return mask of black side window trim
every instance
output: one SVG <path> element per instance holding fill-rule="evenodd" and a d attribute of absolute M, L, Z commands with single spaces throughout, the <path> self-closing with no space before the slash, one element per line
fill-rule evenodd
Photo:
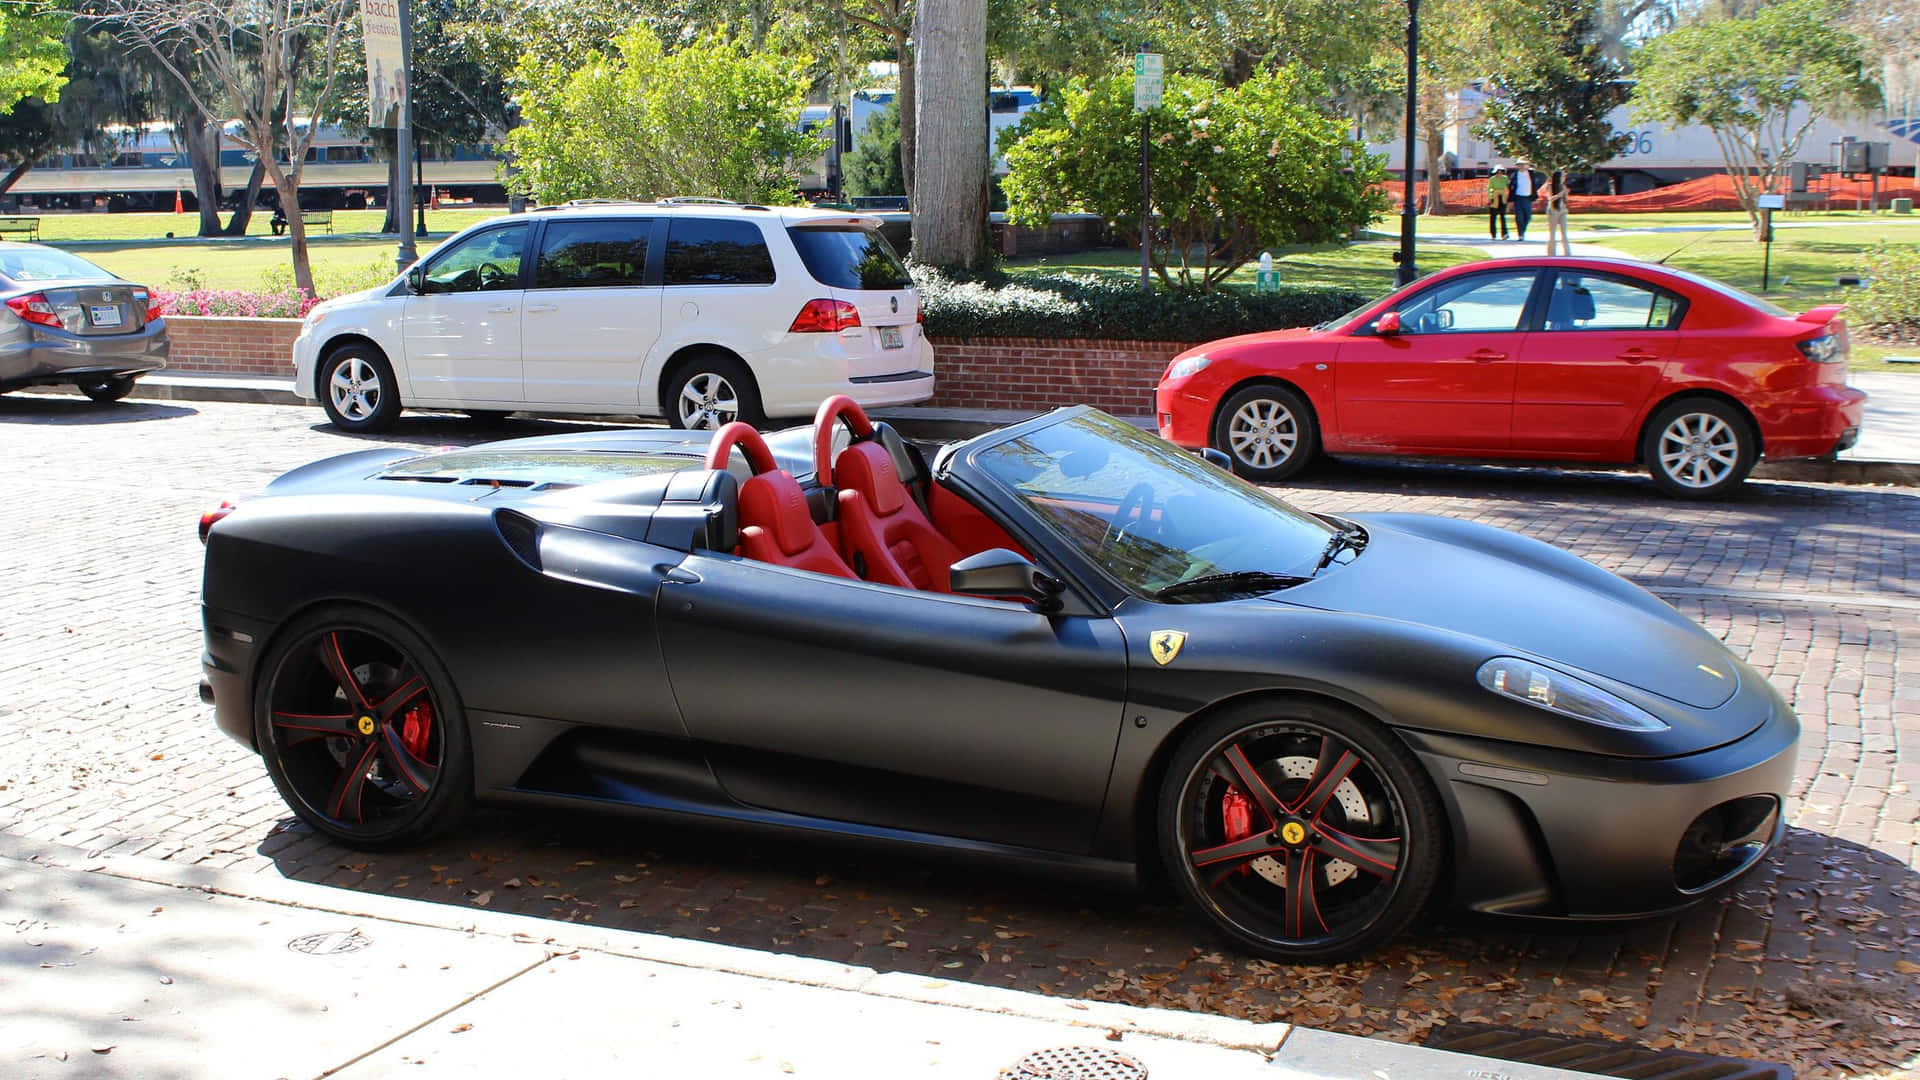
<path fill-rule="evenodd" d="M 1678 332 L 1682 328 L 1690 306 L 1689 299 L 1684 295 L 1664 286 L 1625 274 L 1608 271 L 1567 268 L 1555 268 L 1547 277 L 1547 286 L 1538 293 L 1539 304 L 1530 323 L 1533 328 L 1552 333 L 1572 333 L 1605 332 L 1622 333 L 1638 331 L 1668 333 Z M 1612 327 L 1579 328 L 1551 331 L 1546 331 L 1546 316 L 1551 297 L 1562 274 L 1606 279 L 1668 297 L 1674 303 L 1674 313 L 1669 325 L 1664 327 L 1618 328 Z"/>

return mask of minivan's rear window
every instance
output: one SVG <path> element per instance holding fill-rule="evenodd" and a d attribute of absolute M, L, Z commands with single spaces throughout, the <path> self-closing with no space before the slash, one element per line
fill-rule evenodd
<path fill-rule="evenodd" d="M 850 290 L 897 290 L 910 287 L 912 282 L 906 268 L 884 237 L 876 230 L 856 227 L 828 228 L 795 227 L 788 230 L 810 275 L 822 284 L 832 288 Z"/>

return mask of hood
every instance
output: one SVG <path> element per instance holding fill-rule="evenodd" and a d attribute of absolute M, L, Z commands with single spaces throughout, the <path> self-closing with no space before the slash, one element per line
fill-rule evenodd
<path fill-rule="evenodd" d="M 1549 545 L 1487 526 L 1424 515 L 1355 515 L 1370 537 L 1362 556 L 1304 589 L 1272 595 L 1274 601 L 1420 623 L 1500 644 L 1519 656 L 1537 658 L 1574 673 L 1587 672 L 1699 709 L 1713 709 L 1727 702 L 1739 687 L 1740 665 L 1718 640 L 1649 593 L 1585 561 Z"/>
<path fill-rule="evenodd" d="M 353 304 L 388 295 L 396 283 L 397 279 L 372 288 L 344 294 L 327 299 L 309 309 L 306 317 L 312 319 Z"/>

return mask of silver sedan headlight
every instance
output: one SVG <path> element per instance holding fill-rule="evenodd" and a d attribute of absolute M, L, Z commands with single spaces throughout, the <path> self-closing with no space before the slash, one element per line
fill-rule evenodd
<path fill-rule="evenodd" d="M 1482 664 L 1477 673 L 1478 682 L 1491 692 L 1564 716 L 1617 729 L 1636 732 L 1656 732 L 1669 730 L 1670 725 L 1643 709 L 1604 689 L 1555 669 L 1515 657 L 1497 657 Z"/>

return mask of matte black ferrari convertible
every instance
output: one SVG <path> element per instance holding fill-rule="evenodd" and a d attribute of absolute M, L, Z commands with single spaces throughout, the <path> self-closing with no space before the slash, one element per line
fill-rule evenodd
<path fill-rule="evenodd" d="M 839 398 L 808 428 L 763 437 L 740 423 L 716 433 L 634 430 L 524 439 L 427 454 L 387 447 L 339 456 L 285 474 L 260 496 L 206 516 L 204 688 L 222 730 L 259 751 L 291 809 L 323 834 L 365 848 L 415 843 L 454 824 L 472 803 L 601 805 L 1164 876 L 1206 920 L 1246 952 L 1283 960 L 1324 960 L 1368 951 L 1403 928 L 1437 893 L 1471 911 L 1578 920 L 1650 915 L 1682 908 L 1755 866 L 1779 838 L 1799 725 L 1779 693 L 1714 638 L 1645 591 L 1553 547 L 1491 528 L 1426 515 L 1310 515 L 1151 435 L 1089 408 L 1064 409 L 943 448 L 934 458 Z"/>

